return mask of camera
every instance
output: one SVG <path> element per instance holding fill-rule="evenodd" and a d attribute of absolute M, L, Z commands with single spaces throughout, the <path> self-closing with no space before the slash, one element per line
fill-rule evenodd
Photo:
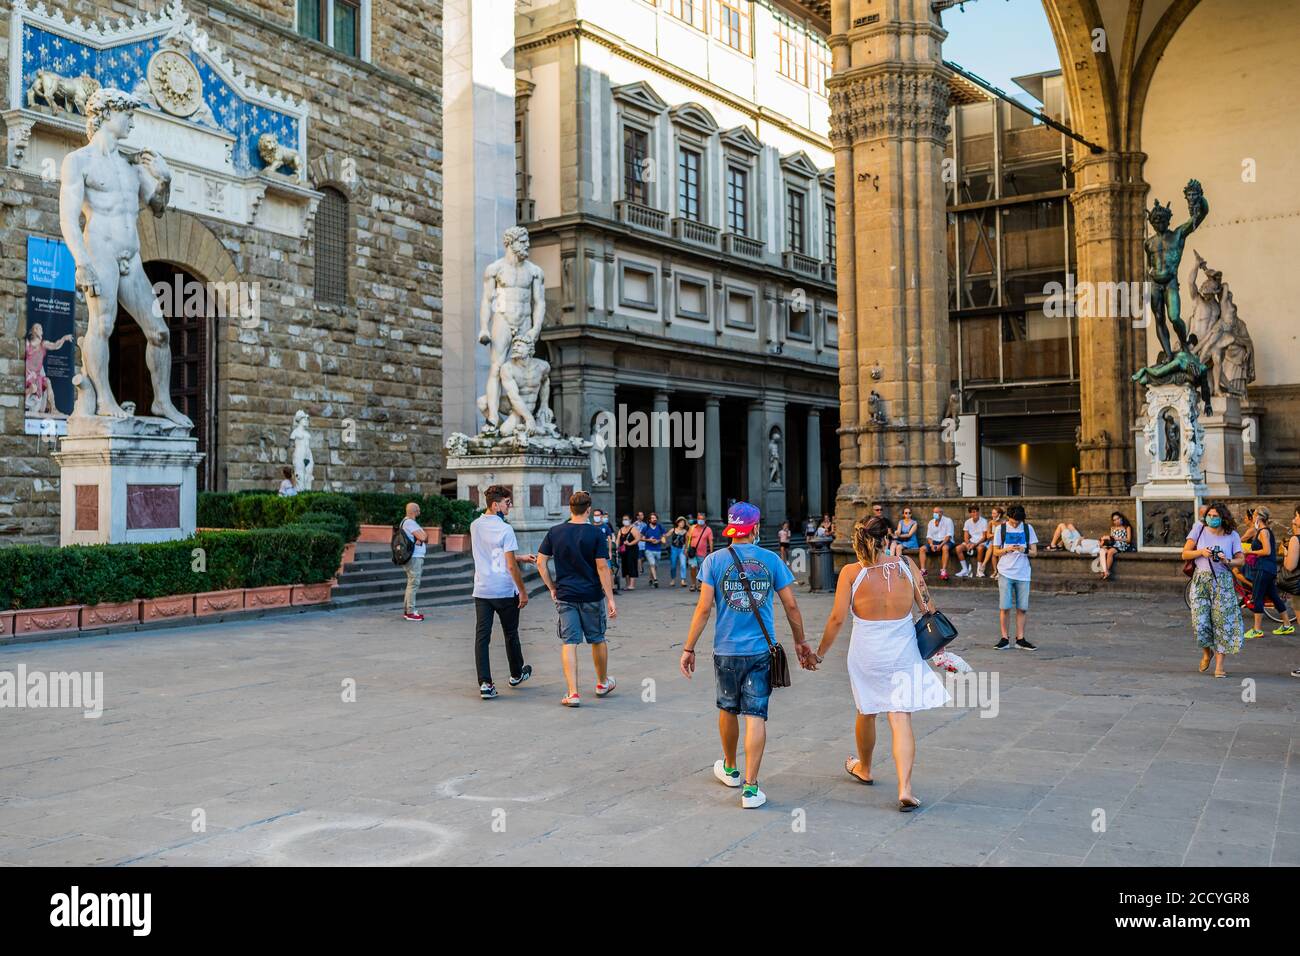
<path fill-rule="evenodd" d="M 1212 561 L 1221 562 L 1223 561 L 1222 553 L 1222 547 L 1215 545 L 1210 550 L 1210 558 Z"/>

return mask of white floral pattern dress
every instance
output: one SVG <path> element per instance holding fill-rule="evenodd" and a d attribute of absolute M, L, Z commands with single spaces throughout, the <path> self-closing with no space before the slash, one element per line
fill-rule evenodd
<path fill-rule="evenodd" d="M 1242 552 L 1240 538 L 1236 531 L 1223 535 L 1198 522 L 1187 535 L 1197 548 L 1222 548 L 1224 561 L 1213 563 L 1205 557 L 1197 557 L 1192 581 L 1193 595 L 1191 614 L 1198 646 L 1222 654 L 1237 654 L 1244 643 L 1244 626 L 1239 599 L 1234 588 L 1231 568 L 1225 563 Z"/>

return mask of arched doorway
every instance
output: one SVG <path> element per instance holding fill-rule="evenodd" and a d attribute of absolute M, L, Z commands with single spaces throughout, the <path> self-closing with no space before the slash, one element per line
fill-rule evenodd
<path fill-rule="evenodd" d="M 172 358 L 170 388 L 172 401 L 179 410 L 193 421 L 199 450 L 206 455 L 196 475 L 199 491 L 215 488 L 217 450 L 215 412 L 215 355 L 212 345 L 213 330 L 209 318 L 216 314 L 209 300 L 210 293 L 205 283 L 183 268 L 161 261 L 145 262 L 144 267 L 168 321 Z M 146 363 L 146 344 L 140 326 L 122 309 L 110 340 L 110 385 L 119 402 L 134 401 L 138 414 L 148 415 L 153 401 L 152 383 Z"/>

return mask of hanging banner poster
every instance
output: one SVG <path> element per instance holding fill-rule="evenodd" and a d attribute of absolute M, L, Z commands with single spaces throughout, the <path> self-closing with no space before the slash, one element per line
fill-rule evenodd
<path fill-rule="evenodd" d="M 75 263 L 67 246 L 61 240 L 29 235 L 27 251 L 26 326 L 23 342 L 25 366 L 24 393 L 25 433 L 49 436 L 66 434 L 66 418 L 73 408 L 75 392 L 72 380 L 75 373 Z"/>

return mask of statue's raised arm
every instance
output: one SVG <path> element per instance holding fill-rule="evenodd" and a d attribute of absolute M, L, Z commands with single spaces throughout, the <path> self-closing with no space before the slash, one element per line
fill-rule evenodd
<path fill-rule="evenodd" d="M 1178 227 L 1178 231 L 1184 238 L 1198 227 L 1207 217 L 1209 209 L 1200 182 L 1195 179 L 1190 179 L 1184 189 L 1184 195 L 1187 200 L 1190 219 Z"/>

